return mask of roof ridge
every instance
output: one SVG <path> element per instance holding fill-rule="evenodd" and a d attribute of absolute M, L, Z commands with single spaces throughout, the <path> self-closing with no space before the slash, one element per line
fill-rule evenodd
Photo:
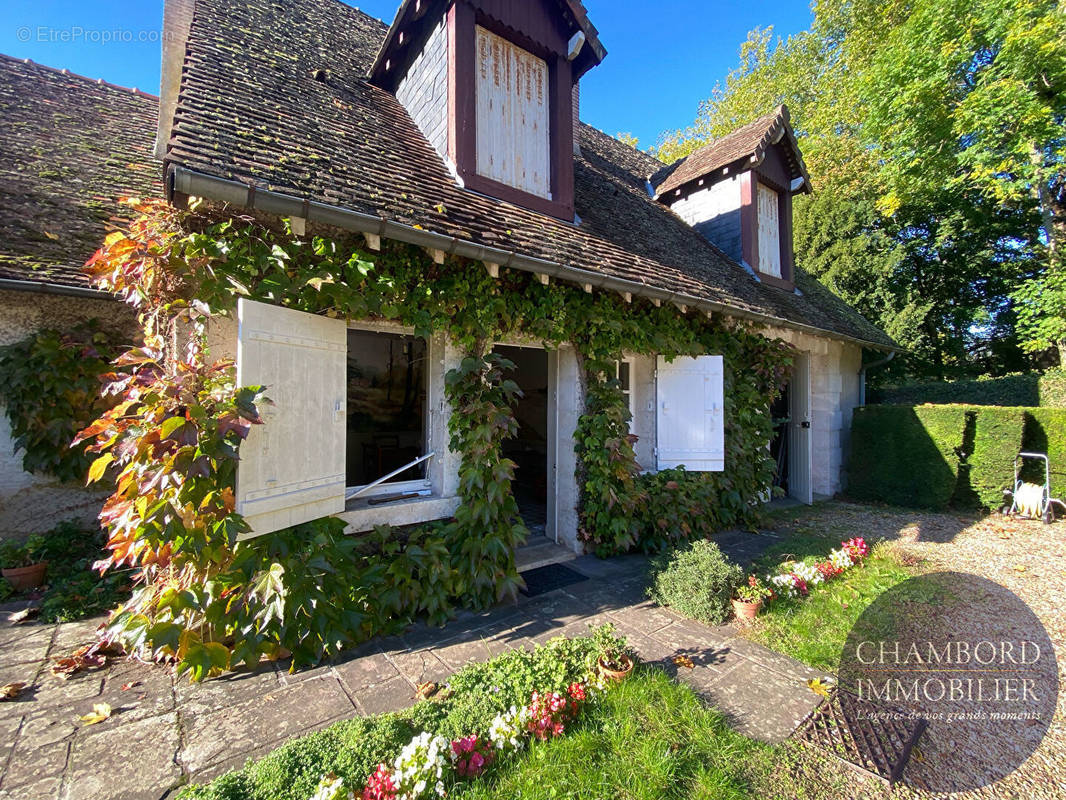
<path fill-rule="evenodd" d="M 149 93 L 135 87 L 128 87 L 106 81 L 101 78 L 94 78 L 63 68 L 54 67 L 34 61 L 28 58 L 20 58 L 0 53 L 0 60 L 9 62 L 13 64 L 20 64 L 37 68 L 61 75 L 74 78 L 111 89 L 158 101 L 158 95 Z"/>

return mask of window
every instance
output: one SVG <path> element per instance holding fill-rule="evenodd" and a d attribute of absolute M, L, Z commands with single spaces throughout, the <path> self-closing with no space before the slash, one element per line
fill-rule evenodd
<path fill-rule="evenodd" d="M 366 486 L 426 454 L 426 383 L 427 349 L 425 340 L 407 335 L 349 330 L 347 353 L 347 429 L 346 482 L 348 487 Z M 425 480 L 425 464 L 423 462 L 390 478 L 385 482 L 393 492 L 397 483 Z"/>
<path fill-rule="evenodd" d="M 630 434 L 633 430 L 635 410 L 633 400 L 632 383 L 633 359 L 627 358 L 615 362 L 615 377 L 619 381 L 620 387 L 625 398 L 627 407 L 630 413 L 629 426 Z"/>
<path fill-rule="evenodd" d="M 476 26 L 476 171 L 481 176 L 545 199 L 551 199 L 549 93 L 549 71 L 546 62 L 478 25 Z"/>
<path fill-rule="evenodd" d="M 778 192 L 759 181 L 757 188 L 758 263 L 758 271 L 776 278 L 782 278 L 781 261 L 781 242 L 779 201 Z"/>

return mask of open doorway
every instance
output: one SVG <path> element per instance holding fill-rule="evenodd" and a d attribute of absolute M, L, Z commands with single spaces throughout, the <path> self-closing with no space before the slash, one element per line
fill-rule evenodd
<path fill-rule="evenodd" d="M 774 400 L 770 410 L 773 428 L 773 434 L 770 446 L 770 455 L 775 464 L 775 472 L 773 486 L 781 489 L 786 497 L 789 495 L 789 445 L 791 421 L 790 391 L 790 385 L 786 385 Z"/>
<path fill-rule="evenodd" d="M 549 439 L 549 377 L 548 354 L 544 349 L 510 346 L 497 346 L 494 351 L 516 364 L 512 376 L 523 392 L 514 409 L 519 431 L 515 437 L 506 441 L 503 447 L 504 455 L 516 463 L 515 476 L 512 486 L 522 519 L 529 531 L 532 538 L 546 536 L 549 481 L 548 477 Z"/>

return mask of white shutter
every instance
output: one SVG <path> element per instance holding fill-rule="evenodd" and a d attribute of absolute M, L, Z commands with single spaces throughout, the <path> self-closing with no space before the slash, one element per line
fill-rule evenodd
<path fill-rule="evenodd" d="M 478 25 L 476 63 L 476 162 L 478 175 L 544 198 L 550 198 L 550 167 L 549 72 L 546 62 Z"/>
<path fill-rule="evenodd" d="M 347 323 L 276 306 L 241 299 L 238 304 L 238 335 L 237 380 L 239 386 L 263 385 L 273 405 L 264 405 L 261 411 L 265 424 L 254 426 L 240 449 L 236 494 L 237 510 L 250 524 L 256 536 L 345 510 Z"/>
<path fill-rule="evenodd" d="M 719 354 L 691 358 L 677 358 L 670 364 L 660 355 L 657 366 L 657 463 L 660 470 L 684 465 L 688 471 L 724 471 L 724 413 L 723 358 Z"/>
<path fill-rule="evenodd" d="M 789 475 L 788 480 L 790 497 L 809 505 L 813 503 L 813 492 L 812 481 L 813 461 L 811 421 L 811 396 L 810 355 L 801 354 L 796 357 L 790 388 L 790 407 Z"/>
<path fill-rule="evenodd" d="M 757 186 L 758 204 L 758 271 L 774 277 L 781 278 L 781 255 L 779 205 L 778 192 L 759 182 Z"/>

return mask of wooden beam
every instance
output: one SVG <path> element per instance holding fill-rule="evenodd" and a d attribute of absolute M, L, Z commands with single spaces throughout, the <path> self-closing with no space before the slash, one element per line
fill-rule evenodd
<path fill-rule="evenodd" d="M 306 233 L 306 219 L 302 217 L 290 217 L 290 224 L 293 234 L 302 238 Z"/>
<path fill-rule="evenodd" d="M 687 305 L 685 304 L 677 304 L 677 308 L 679 309 L 682 314 L 686 314 L 688 309 Z"/>
<path fill-rule="evenodd" d="M 708 320 L 713 320 L 714 318 L 713 312 L 709 310 L 705 312 Z"/>
<path fill-rule="evenodd" d="M 547 286 L 549 283 L 550 278 L 548 274 L 544 273 L 536 273 L 537 278 L 541 284 Z"/>
<path fill-rule="evenodd" d="M 381 240 L 379 234 L 367 233 L 363 233 L 368 249 L 376 252 L 381 250 Z"/>
<path fill-rule="evenodd" d="M 656 308 L 661 307 L 662 302 L 660 298 L 652 298 L 652 302 L 653 304 Z"/>
<path fill-rule="evenodd" d="M 583 288 L 585 292 L 591 294 L 592 292 L 592 284 L 590 283 L 583 283 Z"/>
<path fill-rule="evenodd" d="M 439 264 L 443 264 L 445 259 L 445 252 L 442 250 L 434 248 L 426 248 L 434 263 Z"/>
<path fill-rule="evenodd" d="M 623 292 L 622 295 L 623 298 L 626 303 L 632 303 L 632 292 Z"/>
<path fill-rule="evenodd" d="M 491 262 L 483 262 L 490 277 L 494 278 L 494 279 L 499 277 L 499 264 Z"/>

